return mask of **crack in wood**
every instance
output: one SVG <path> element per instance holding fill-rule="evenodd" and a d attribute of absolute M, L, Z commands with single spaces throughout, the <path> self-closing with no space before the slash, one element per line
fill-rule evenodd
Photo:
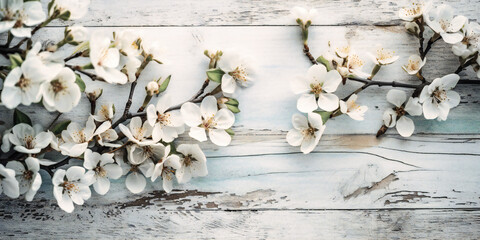
<path fill-rule="evenodd" d="M 344 200 L 348 200 L 352 198 L 355 198 L 361 195 L 365 195 L 368 194 L 373 191 L 386 188 L 394 181 L 400 180 L 399 179 L 395 173 L 391 173 L 381 180 L 372 184 L 371 186 L 363 187 L 361 187 L 356 190 L 352 193 L 345 196 L 344 195 Z"/>

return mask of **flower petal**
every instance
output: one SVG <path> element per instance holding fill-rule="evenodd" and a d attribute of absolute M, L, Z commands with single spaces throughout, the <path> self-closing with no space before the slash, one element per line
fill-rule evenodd
<path fill-rule="evenodd" d="M 414 123 L 410 118 L 403 116 L 402 117 L 401 116 L 397 122 L 396 127 L 396 128 L 400 135 L 404 137 L 410 137 L 413 133 L 415 128 Z"/>
<path fill-rule="evenodd" d="M 211 142 L 219 146 L 227 146 L 229 145 L 231 141 L 231 137 L 225 130 L 221 129 L 213 129 L 209 131 L 209 135 Z"/>
<path fill-rule="evenodd" d="M 304 95 L 303 93 L 297 101 L 297 109 L 302 112 L 306 113 L 311 112 L 317 109 L 318 107 L 314 94 L 309 94 L 305 93 Z"/>
<path fill-rule="evenodd" d="M 332 111 L 336 110 L 339 106 L 339 99 L 335 94 L 329 93 L 323 93 L 319 95 L 318 104 L 318 106 L 322 109 L 326 111 Z"/>

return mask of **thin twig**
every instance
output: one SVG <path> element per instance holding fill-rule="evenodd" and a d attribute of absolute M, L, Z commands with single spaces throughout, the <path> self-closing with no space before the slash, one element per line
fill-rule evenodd
<path fill-rule="evenodd" d="M 315 65 L 318 64 L 317 62 L 310 52 L 310 51 L 309 47 L 307 43 L 304 43 L 304 47 L 303 51 L 304 53 L 307 57 L 311 63 Z"/>
<path fill-rule="evenodd" d="M 75 54 L 68 57 L 64 59 L 64 62 L 67 62 L 72 59 L 82 56 L 83 52 L 79 52 L 75 53 Z"/>
<path fill-rule="evenodd" d="M 62 114 L 61 112 L 58 112 L 57 116 L 54 118 L 47 128 L 47 129 L 51 129 L 56 121 L 57 121 Z"/>
<path fill-rule="evenodd" d="M 66 64 L 65 67 L 67 67 L 73 70 L 85 75 L 91 79 L 91 80 L 96 81 L 105 81 L 104 79 L 100 77 L 95 74 L 82 70 L 80 66 L 74 66 Z"/>

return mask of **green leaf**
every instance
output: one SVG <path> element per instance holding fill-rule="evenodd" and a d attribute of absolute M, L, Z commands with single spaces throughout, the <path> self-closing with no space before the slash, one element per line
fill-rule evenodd
<path fill-rule="evenodd" d="M 84 92 L 86 87 L 85 83 L 82 79 L 77 73 L 76 75 L 76 81 L 75 81 L 76 83 L 79 87 L 82 93 L 83 92 Z"/>
<path fill-rule="evenodd" d="M 240 109 L 236 106 L 231 105 L 227 104 L 226 103 L 227 108 L 232 112 L 235 113 L 239 113 L 240 111 Z"/>
<path fill-rule="evenodd" d="M 71 14 L 70 11 L 65 11 L 65 12 L 58 16 L 58 18 L 65 21 L 69 20 Z"/>
<path fill-rule="evenodd" d="M 329 120 L 332 113 L 333 112 L 319 111 L 314 111 L 314 113 L 316 113 L 320 115 L 321 115 L 323 123 L 324 124 Z"/>
<path fill-rule="evenodd" d="M 225 130 L 229 135 L 234 136 L 235 134 L 233 130 L 229 128 L 230 129 L 225 129 Z"/>
<path fill-rule="evenodd" d="M 320 56 L 315 60 L 325 66 L 329 72 L 331 70 L 330 61 L 329 61 L 322 56 Z"/>
<path fill-rule="evenodd" d="M 51 9 L 52 8 L 55 1 L 56 0 L 53 0 L 49 2 L 48 5 L 48 13 L 50 13 Z"/>
<path fill-rule="evenodd" d="M 163 82 L 160 86 L 159 91 L 160 93 L 165 91 L 167 88 L 169 84 L 171 77 L 171 75 L 169 75 Z"/>
<path fill-rule="evenodd" d="M 225 104 L 236 106 L 238 107 L 239 103 L 238 100 L 237 100 L 233 98 L 229 98 L 229 99 Z"/>
<path fill-rule="evenodd" d="M 221 80 L 223 76 L 225 73 L 223 70 L 219 69 L 211 69 L 206 72 L 209 80 L 219 83 L 221 83 Z"/>
<path fill-rule="evenodd" d="M 31 126 L 32 126 L 32 122 L 30 118 L 24 113 L 17 109 L 14 110 L 13 121 L 16 126 L 16 124 L 25 123 Z"/>
<path fill-rule="evenodd" d="M 17 67 L 20 67 L 23 62 L 23 61 L 21 57 L 18 53 L 14 54 L 9 55 L 9 57 L 11 64 L 11 69 L 13 69 Z"/>
<path fill-rule="evenodd" d="M 66 120 L 66 121 L 61 122 L 55 125 L 51 130 L 55 135 L 61 134 L 62 131 L 66 129 L 67 129 L 68 125 L 72 122 L 70 120 Z"/>

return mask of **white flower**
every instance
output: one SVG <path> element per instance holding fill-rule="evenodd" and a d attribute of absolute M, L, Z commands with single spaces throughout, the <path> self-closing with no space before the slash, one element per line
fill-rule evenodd
<path fill-rule="evenodd" d="M 4 86 L 1 95 L 1 101 L 6 107 L 11 109 L 17 107 L 21 103 L 24 105 L 29 105 L 32 103 L 40 101 L 41 95 L 40 87 L 43 82 L 48 80 L 48 75 L 43 67 L 42 61 L 37 57 L 30 57 L 25 60 L 20 67 L 17 67 L 11 70 L 4 82 Z"/>
<path fill-rule="evenodd" d="M 6 195 L 11 198 L 18 198 L 19 196 L 19 184 L 16 178 L 15 177 L 15 171 L 11 169 L 7 168 L 0 164 L 0 194 L 2 194 L 2 192 Z"/>
<path fill-rule="evenodd" d="M 31 26 L 39 24 L 46 19 L 46 15 L 43 11 L 41 3 L 37 1 L 31 1 L 25 2 L 21 0 L 0 0 L 0 33 L 2 33 L 10 30 L 11 33 L 16 37 L 26 37 L 31 38 L 31 29 L 27 27 L 24 27 L 24 25 Z"/>
<path fill-rule="evenodd" d="M 132 57 L 128 56 L 130 57 L 125 57 L 126 59 L 125 64 L 123 68 L 126 72 L 128 79 L 129 82 L 133 82 L 137 80 L 137 72 L 142 63 L 137 57 Z"/>
<path fill-rule="evenodd" d="M 294 129 L 291 129 L 287 134 L 286 138 L 288 143 L 293 146 L 301 146 L 301 151 L 305 154 L 309 153 L 314 150 L 318 143 L 326 127 L 323 123 L 321 115 L 312 112 L 308 114 L 308 119 L 304 116 L 300 114 L 294 114 L 292 117 L 292 121 Z"/>
<path fill-rule="evenodd" d="M 332 111 L 338 108 L 339 104 L 339 98 L 334 94 L 342 80 L 342 78 L 337 70 L 327 71 L 324 65 L 313 65 L 308 69 L 307 76 L 295 79 L 292 83 L 293 92 L 297 94 L 302 94 L 297 102 L 297 107 L 299 111 L 307 113 L 315 110 L 319 107 L 326 111 Z M 316 99 L 318 96 L 318 102 Z"/>
<path fill-rule="evenodd" d="M 218 110 L 216 97 L 212 96 L 204 98 L 200 107 L 193 103 L 189 102 L 183 104 L 180 111 L 186 125 L 190 126 L 189 136 L 197 140 L 202 142 L 207 140 L 206 130 L 208 132 L 210 139 L 213 143 L 219 146 L 225 146 L 229 145 L 231 141 L 231 137 L 225 130 L 230 128 L 233 124 L 235 120 L 234 114 L 230 111 L 226 109 L 222 109 Z"/>
<path fill-rule="evenodd" d="M 251 84 L 253 80 L 252 76 L 254 72 L 252 65 L 251 59 L 243 57 L 236 53 L 227 53 L 222 55 L 222 57 L 218 63 L 218 67 L 224 71 L 225 73 L 222 78 L 221 83 L 221 87 L 223 92 L 227 94 L 234 94 L 237 88 L 237 84 L 243 87 L 247 87 Z"/>
<path fill-rule="evenodd" d="M 89 171 L 85 175 L 86 181 L 93 184 L 94 189 L 98 194 L 102 195 L 106 194 L 109 190 L 110 186 L 110 179 L 119 179 L 122 175 L 122 169 L 119 165 L 114 163 L 114 159 L 113 158 L 114 154 L 110 153 L 100 154 L 96 152 L 92 152 L 90 149 L 86 149 L 84 156 L 84 162 L 83 166 Z"/>
<path fill-rule="evenodd" d="M 348 98 L 349 99 L 345 102 L 341 100 L 340 103 L 340 109 L 342 113 L 346 114 L 355 120 L 360 121 L 364 120 L 364 115 L 368 108 L 367 106 L 361 106 L 356 103 L 357 97 L 359 97 L 355 94 L 353 94 Z"/>
<path fill-rule="evenodd" d="M 423 103 L 423 112 L 426 119 L 432 119 L 436 118 L 439 120 L 446 120 L 450 109 L 456 107 L 460 101 L 460 97 L 458 93 L 452 90 L 458 82 L 460 77 L 456 74 L 450 74 L 440 78 L 435 79 L 429 86 L 425 86 L 422 91 L 420 95 L 420 102 Z"/>
<path fill-rule="evenodd" d="M 425 17 L 425 21 L 432 30 L 440 35 L 446 43 L 453 44 L 462 41 L 464 35 L 459 32 L 466 23 L 467 23 L 468 19 L 464 16 L 459 15 L 454 17 L 454 9 L 448 5 L 442 4 L 435 9 L 424 15 Z"/>
<path fill-rule="evenodd" d="M 41 176 L 38 172 L 40 168 L 39 160 L 33 157 L 29 157 L 25 159 L 25 163 L 27 167 L 27 170 L 23 164 L 18 161 L 9 161 L 6 166 L 6 167 L 15 171 L 15 175 L 17 180 L 19 184 L 19 194 L 26 194 L 24 198 L 28 201 L 32 201 L 34 196 L 41 186 L 42 182 Z"/>
<path fill-rule="evenodd" d="M 157 159 L 155 165 L 148 171 L 148 175 L 152 175 L 150 176 L 153 183 L 157 178 L 161 176 L 163 180 L 163 189 L 168 193 L 172 192 L 173 187 L 173 183 L 174 169 L 180 169 L 180 160 L 179 156 L 175 155 L 170 155 L 171 146 L 167 145 L 164 149 L 162 154 L 156 156 Z"/>
<path fill-rule="evenodd" d="M 97 75 L 105 80 L 107 83 L 124 84 L 127 82 L 127 76 L 117 69 L 119 65 L 120 61 L 120 53 L 118 49 L 111 47 L 111 42 L 109 38 L 103 34 L 98 32 L 91 35 L 90 44 L 90 59 L 93 66 Z"/>
<path fill-rule="evenodd" d="M 148 42 L 146 43 L 142 43 L 142 47 L 144 51 L 147 55 L 151 55 L 152 59 L 157 62 L 160 63 L 165 62 L 160 60 L 166 53 L 166 49 L 158 42 Z"/>
<path fill-rule="evenodd" d="M 395 126 L 399 134 L 404 137 L 408 137 L 412 135 L 414 131 L 414 123 L 411 119 L 407 117 L 407 113 L 412 116 L 418 116 L 422 114 L 422 107 L 420 103 L 418 98 L 410 97 L 407 102 L 407 98 L 405 92 L 400 90 L 392 89 L 387 94 L 387 101 L 394 105 L 394 108 L 389 108 L 384 112 L 383 117 L 384 125 L 390 128 Z"/>
<path fill-rule="evenodd" d="M 111 123 L 108 121 L 102 123 L 97 129 L 92 115 L 88 119 L 84 128 L 77 123 L 73 122 L 69 124 L 66 130 L 63 130 L 61 134 L 63 143 L 59 147 L 63 155 L 75 157 L 79 156 L 84 153 L 87 148 L 89 143 L 93 138 L 94 136 L 102 134 L 106 131 L 111 127 Z"/>
<path fill-rule="evenodd" d="M 116 131 L 113 129 L 109 128 L 104 132 L 97 135 L 97 141 L 99 145 L 109 147 L 120 147 L 121 145 L 122 144 L 111 143 L 118 139 L 118 135 Z"/>
<path fill-rule="evenodd" d="M 68 11 L 70 14 L 69 20 L 74 20 L 79 19 L 86 15 L 90 2 L 90 0 L 55 0 L 49 13 L 49 16 L 53 16 L 52 15 L 55 11 L 59 11 L 60 16 Z"/>
<path fill-rule="evenodd" d="M 180 158 L 180 165 L 176 172 L 176 176 L 179 183 L 185 183 L 189 181 L 193 177 L 198 177 L 207 176 L 208 172 L 206 161 L 207 162 L 205 155 L 197 144 L 181 144 L 177 147 L 177 151 L 183 155 Z"/>
<path fill-rule="evenodd" d="M 130 141 L 135 143 L 141 146 L 152 145 L 155 141 L 147 138 L 151 137 L 153 128 L 152 127 L 147 120 L 142 125 L 142 119 L 139 117 L 135 117 L 133 118 L 132 118 L 129 124 L 128 129 L 125 125 L 121 124 L 120 123 L 119 128 L 122 132 L 129 140 Z"/>
<path fill-rule="evenodd" d="M 310 9 L 308 10 L 304 8 L 297 6 L 293 8 L 290 13 L 293 18 L 297 21 L 299 21 L 296 19 L 300 19 L 301 20 L 303 25 L 306 25 L 308 21 L 312 22 L 316 20 L 319 16 L 319 14 L 317 10 L 315 9 Z"/>
<path fill-rule="evenodd" d="M 52 111 L 58 111 L 62 113 L 69 112 L 79 103 L 81 95 L 80 87 L 76 83 L 76 78 L 75 74 L 71 69 L 67 68 L 63 68 L 57 76 L 53 79 L 49 81 L 44 82 L 41 87 L 41 90 L 43 98 L 43 103 L 47 110 Z"/>
<path fill-rule="evenodd" d="M 343 78 L 347 78 L 353 76 L 361 77 L 365 78 L 370 76 L 369 74 L 362 71 L 364 65 L 364 61 L 360 58 L 360 56 L 353 52 L 347 56 L 346 61 L 346 66 L 337 66 L 337 70 Z"/>
<path fill-rule="evenodd" d="M 452 44 L 452 49 L 453 53 L 457 56 L 459 56 L 465 59 L 471 56 L 480 49 L 480 25 L 475 22 L 471 22 L 467 24 L 466 23 L 463 30 L 464 36 L 463 40 L 453 45 Z"/>
<path fill-rule="evenodd" d="M 173 111 L 165 112 L 172 106 L 171 99 L 169 95 L 165 95 L 158 100 L 156 107 L 152 104 L 147 107 L 147 119 L 150 125 L 155 126 L 153 127 L 152 138 L 156 141 L 162 140 L 165 142 L 172 142 L 180 134 L 184 132 L 184 123 L 180 111 Z"/>
<path fill-rule="evenodd" d="M 77 166 L 73 166 L 67 170 L 59 169 L 55 172 L 52 178 L 53 190 L 54 195 L 60 208 L 65 211 L 69 213 L 73 212 L 74 208 L 74 203 L 78 205 L 83 205 L 84 201 L 91 197 L 91 191 L 89 187 L 89 183 L 85 177 L 85 169 L 81 167 Z"/>
<path fill-rule="evenodd" d="M 67 31 L 69 35 L 73 38 L 73 41 L 78 42 L 76 43 L 87 41 L 89 38 L 89 30 L 86 28 L 80 25 L 76 25 L 72 26 L 68 26 L 66 31 Z"/>
<path fill-rule="evenodd" d="M 163 148 L 161 149 L 157 146 L 162 144 L 156 144 L 142 147 L 134 144 L 127 146 L 128 157 L 128 161 L 126 163 L 125 161 L 121 163 L 124 170 L 124 174 L 128 174 L 125 181 L 126 186 L 129 191 L 135 194 L 139 193 L 143 191 L 146 185 L 146 181 L 145 177 L 151 177 L 149 170 L 154 167 L 153 161 L 148 158 L 163 151 Z M 120 164 L 119 160 L 116 162 Z"/>
<path fill-rule="evenodd" d="M 122 54 L 133 57 L 139 56 L 141 53 L 140 45 L 141 41 L 140 37 L 134 32 L 129 30 L 123 30 L 125 31 L 116 32 L 115 34 L 114 45 L 119 49 Z"/>
<path fill-rule="evenodd" d="M 336 41 L 334 42 L 329 42 L 329 44 L 331 48 L 337 57 L 344 59 L 348 57 L 351 54 L 352 50 L 352 49 L 348 41 Z"/>
<path fill-rule="evenodd" d="M 152 144 L 144 146 L 136 145 L 138 144 L 133 144 L 129 145 L 126 147 L 128 155 L 128 159 L 131 163 L 136 165 L 141 164 L 147 160 L 157 161 L 161 159 L 163 157 L 164 153 L 165 147 L 163 144 L 159 143 L 152 143 Z"/>
<path fill-rule="evenodd" d="M 419 18 L 422 16 L 424 12 L 428 12 L 431 6 L 431 1 L 425 2 L 420 0 L 413 0 L 415 1 L 410 1 L 410 2 L 407 6 L 400 9 L 399 12 L 399 16 L 402 20 L 407 21 L 414 21 L 414 20 Z"/>
<path fill-rule="evenodd" d="M 396 56 L 394 51 L 386 49 L 380 46 L 377 46 L 377 48 L 375 54 L 368 53 L 373 62 L 377 65 L 387 65 L 391 64 L 400 58 L 398 57 L 400 56 Z"/>
<path fill-rule="evenodd" d="M 108 103 L 106 104 L 102 104 L 97 112 L 93 117 L 97 122 L 99 122 L 112 121 L 112 120 L 114 117 L 115 112 L 115 108 L 113 103 Z"/>
<path fill-rule="evenodd" d="M 425 58 L 422 60 L 420 56 L 416 55 L 411 55 L 408 60 L 408 63 L 402 67 L 408 74 L 413 75 L 417 74 L 425 64 L 426 62 L 426 58 Z"/>
<path fill-rule="evenodd" d="M 4 131 L 3 130 L 2 140 L 2 144 L 0 149 L 5 153 L 9 151 L 11 147 L 11 142 L 9 141 L 9 137 L 12 133 L 11 134 L 12 129 L 8 129 Z"/>
<path fill-rule="evenodd" d="M 33 154 L 39 153 L 41 150 L 49 145 L 51 141 L 51 136 L 48 132 L 43 132 L 41 126 L 36 124 L 33 128 L 29 125 L 24 123 L 16 124 L 12 129 L 12 134 L 9 135 L 9 139 L 11 143 L 15 145 L 14 150 L 22 153 Z"/>

